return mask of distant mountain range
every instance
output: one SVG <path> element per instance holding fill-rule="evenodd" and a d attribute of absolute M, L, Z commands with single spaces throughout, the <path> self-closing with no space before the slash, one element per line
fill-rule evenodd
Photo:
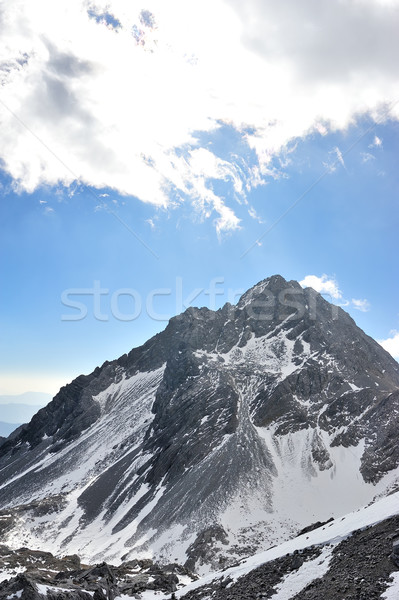
<path fill-rule="evenodd" d="M 190 308 L 170 321 L 166 329 L 141 346 L 67 385 L 14 436 L 0 444 L 0 508 L 4 509 L 2 540 L 4 544 L 43 548 L 57 554 L 79 554 L 84 561 L 116 561 L 150 556 L 162 563 L 176 561 L 201 574 L 225 567 L 242 558 L 284 542 L 312 523 L 342 516 L 394 491 L 399 484 L 399 364 L 376 342 L 364 333 L 344 310 L 328 303 L 319 293 L 276 275 L 262 281 L 244 294 L 236 305 L 227 304 L 218 311 Z"/>
<path fill-rule="evenodd" d="M 0 437 L 4 437 L 4 438 L 9 436 L 11 432 L 21 425 L 21 423 L 14 423 L 4 422 L 0 421 Z M 0 407 L 0 412 L 1 410 L 1 405 Z"/>
<path fill-rule="evenodd" d="M 34 415 L 52 399 L 51 394 L 36 392 L 27 392 L 19 395 L 0 395 L 0 437 L 8 437 L 9 434 L 22 424 L 29 422 Z"/>
<path fill-rule="evenodd" d="M 25 423 L 29 422 L 34 415 L 42 408 L 43 408 L 44 404 L 39 405 L 19 404 L 0 404 L 0 421 L 7 423 Z"/>
<path fill-rule="evenodd" d="M 44 392 L 26 392 L 21 394 L 11 395 L 0 395 L 0 404 L 17 404 L 32 405 L 36 407 L 39 406 L 41 407 L 46 405 L 52 398 L 52 395 Z"/>

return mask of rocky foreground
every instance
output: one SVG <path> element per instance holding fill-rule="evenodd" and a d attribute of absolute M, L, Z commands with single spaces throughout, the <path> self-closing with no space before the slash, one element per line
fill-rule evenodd
<path fill-rule="evenodd" d="M 94 566 L 82 565 L 77 556 L 69 556 L 59 559 L 46 552 L 34 551 L 24 548 L 14 551 L 0 545 L 0 573 L 10 573 L 10 578 L 0 583 L 0 600 L 126 600 L 133 598 L 147 600 L 182 598 L 186 600 L 258 600 L 279 599 L 279 591 L 284 599 L 295 600 L 380 600 L 391 585 L 394 577 L 399 577 L 399 552 L 397 542 L 399 535 L 399 514 L 372 526 L 356 531 L 349 537 L 341 541 L 332 539 L 328 544 L 309 546 L 266 563 L 238 578 L 221 572 L 201 586 L 201 579 L 195 583 L 196 577 L 185 568 L 175 564 L 160 566 L 149 560 L 132 560 L 117 567 L 104 563 Z M 391 589 L 389 598 L 399 598 L 398 592 Z"/>
<path fill-rule="evenodd" d="M 261 566 L 235 581 L 229 577 L 220 579 L 184 595 L 184 600 L 204 600 L 210 598 L 214 600 L 267 600 L 273 597 L 279 589 L 284 590 L 284 598 L 295 600 L 379 600 L 392 581 L 392 574 L 399 571 L 399 554 L 393 554 L 393 542 L 399 535 L 399 515 L 372 526 L 355 532 L 348 538 L 337 544 L 333 542 L 329 545 L 309 547 L 269 562 Z M 296 594 L 295 588 L 301 587 L 299 579 L 312 579 Z M 391 597 L 399 599 L 399 590 L 396 596 Z"/>
<path fill-rule="evenodd" d="M 151 590 L 159 593 L 160 598 L 169 597 L 181 586 L 195 580 L 196 576 L 183 567 L 173 564 L 161 567 L 150 560 L 134 560 L 124 563 L 117 567 L 104 563 L 93 566 L 81 564 L 78 556 L 67 556 L 60 559 L 55 557 L 51 553 L 23 548 L 14 551 L 2 545 L 0 549 L 0 576 L 9 574 L 10 578 L 0 582 L 0 600 L 107 600 L 114 600 L 119 596 L 140 598 L 142 592 Z"/>

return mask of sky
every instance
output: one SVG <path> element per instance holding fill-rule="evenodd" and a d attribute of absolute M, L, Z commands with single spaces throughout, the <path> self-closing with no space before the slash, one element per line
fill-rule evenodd
<path fill-rule="evenodd" d="M 18 394 L 32 390 L 55 394 L 60 386 L 139 345 L 166 326 L 168 319 L 191 305 L 217 309 L 263 279 L 277 273 L 311 286 L 348 311 L 364 331 L 379 341 L 394 357 L 399 358 L 398 254 L 399 134 L 399 0 L 286 0 L 283 4 L 265 0 L 188 0 L 152 1 L 14 0 L 0 3 L 0 366 L 0 394 Z"/>

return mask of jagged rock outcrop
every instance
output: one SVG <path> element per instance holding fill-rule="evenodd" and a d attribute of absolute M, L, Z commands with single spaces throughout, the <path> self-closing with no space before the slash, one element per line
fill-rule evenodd
<path fill-rule="evenodd" d="M 383 348 L 358 328 L 351 317 L 310 288 L 303 290 L 298 283 L 273 275 L 244 294 L 236 306 L 227 304 L 218 311 L 191 308 L 171 320 L 165 330 L 138 348 L 63 387 L 51 403 L 0 446 L 0 505 L 6 541 L 16 539 L 35 548 L 46 542 L 53 552 L 79 553 L 86 560 L 123 560 L 150 553 L 162 562 L 174 560 L 184 563 L 199 533 L 215 527 L 226 531 L 226 543 L 216 540 L 217 551 L 195 565 L 205 570 L 286 539 L 308 524 L 342 514 L 367 503 L 394 483 L 399 457 L 395 436 L 399 423 L 399 365 Z M 54 506 L 45 518 L 37 512 L 42 502 Z"/>
<path fill-rule="evenodd" d="M 173 564 L 162 567 L 150 560 L 134 560 L 115 566 L 104 563 L 92 566 L 82 565 L 78 556 L 54 557 L 51 553 L 24 548 L 14 551 L 4 546 L 0 546 L 0 600 L 10 600 L 20 598 L 24 600 L 90 600 L 113 600 L 121 595 L 136 598 L 142 593 L 149 590 L 170 595 L 185 583 L 195 581 L 196 577 L 186 568 L 180 565 Z M 4 574 L 9 577 L 4 580 Z"/>

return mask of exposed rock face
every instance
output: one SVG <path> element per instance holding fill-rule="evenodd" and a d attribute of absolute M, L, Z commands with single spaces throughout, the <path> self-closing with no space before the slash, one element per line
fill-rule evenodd
<path fill-rule="evenodd" d="M 54 577 L 54 573 L 58 571 L 72 571 L 79 570 L 81 566 L 80 558 L 75 555 L 58 558 L 54 557 L 51 553 L 37 550 L 31 550 L 27 548 L 21 548 L 14 551 L 4 545 L 0 545 L 0 572 L 5 571 L 11 574 L 22 572 L 26 572 L 29 576 L 39 578 L 39 580 L 50 580 Z"/>
<path fill-rule="evenodd" d="M 260 599 L 265 600 L 271 598 L 275 592 L 275 587 L 282 581 L 284 577 L 298 570 L 305 562 L 317 558 L 321 553 L 321 549 L 310 547 L 298 553 L 286 556 L 269 562 L 255 569 L 245 576 L 240 579 L 236 583 L 228 576 L 210 583 L 184 595 L 184 600 L 205 600 L 210 597 L 216 600 L 239 600 Z"/>
<path fill-rule="evenodd" d="M 82 565 L 78 556 L 69 556 L 59 559 L 47 552 L 35 551 L 24 548 L 14 551 L 4 546 L 0 546 L 0 600 L 11 600 L 20 598 L 24 600 L 103 600 L 113 600 L 119 596 L 140 597 L 141 592 L 150 590 L 169 595 L 182 586 L 179 577 L 186 583 L 195 580 L 195 576 L 182 566 L 175 564 L 161 567 L 150 560 L 133 560 L 117 567 L 104 563 L 92 566 Z M 10 577 L 2 581 L 4 573 Z"/>
<path fill-rule="evenodd" d="M 220 544 L 228 545 L 228 537 L 225 530 L 216 524 L 200 532 L 194 542 L 189 547 L 187 550 L 188 559 L 185 564 L 188 569 L 193 570 L 199 564 L 210 564 L 215 563 L 219 568 L 223 566 L 223 560 L 220 554 Z"/>
<path fill-rule="evenodd" d="M 392 550 L 392 554 L 391 556 L 394 563 L 398 568 L 399 566 L 399 530 L 395 532 L 393 539 Z"/>
<path fill-rule="evenodd" d="M 325 573 L 319 576 L 316 571 L 313 580 L 296 594 L 289 596 L 293 600 L 335 600 L 339 599 L 352 600 L 380 600 L 382 594 L 386 589 L 396 568 L 391 555 L 392 535 L 399 525 L 399 517 L 397 516 L 365 529 L 356 531 L 347 539 L 336 545 L 329 554 L 329 563 Z M 230 578 L 218 579 L 183 596 L 184 600 L 204 600 L 211 597 L 215 600 L 225 600 L 272 599 L 278 588 L 289 575 L 294 575 L 303 566 L 326 552 L 324 547 L 310 547 L 269 562 L 255 569 L 235 582 Z M 284 597 L 288 597 L 289 589 Z"/>
<path fill-rule="evenodd" d="M 225 563 L 280 541 L 312 522 L 347 512 L 370 501 L 376 493 L 384 493 L 399 463 L 399 450 L 394 438 L 399 426 L 399 365 L 341 309 L 331 305 L 312 289 L 303 290 L 298 283 L 275 276 L 263 281 L 244 294 L 236 306 L 228 304 L 218 311 L 191 308 L 171 320 L 165 330 L 129 353 L 62 388 L 54 400 L 0 446 L 0 508 L 7 542 L 39 547 L 45 541 L 53 552 L 79 553 L 86 560 L 123 560 L 150 551 L 159 561 L 187 561 L 198 535 L 214 527 L 225 530 L 227 543 L 214 539 Z M 36 512 L 43 502 L 54 507 L 47 517 Z M 211 552 L 211 564 L 220 559 Z"/>

